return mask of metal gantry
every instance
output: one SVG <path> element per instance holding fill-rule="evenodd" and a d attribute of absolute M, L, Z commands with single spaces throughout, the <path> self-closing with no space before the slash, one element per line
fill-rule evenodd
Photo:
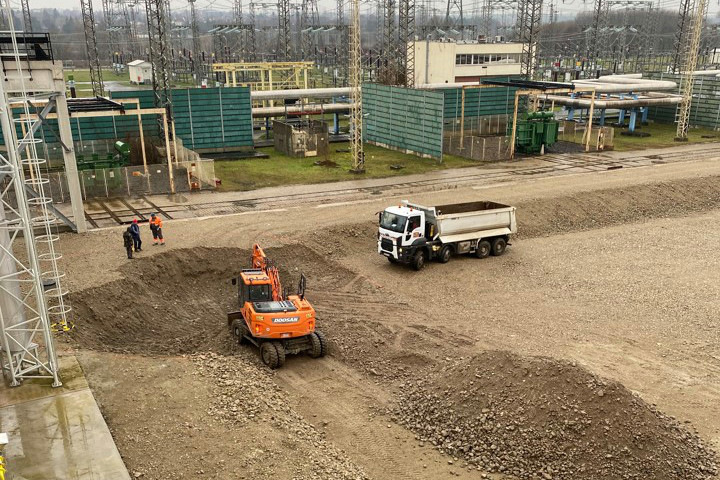
<path fill-rule="evenodd" d="M 676 27 L 674 50 L 671 68 L 672 73 L 678 73 L 685 62 L 683 55 L 687 46 L 687 38 L 691 29 L 690 24 L 695 2 L 695 0 L 680 0 L 677 28 Z"/>
<path fill-rule="evenodd" d="M 362 66 L 361 59 L 362 53 L 361 46 L 360 23 L 359 0 L 351 0 L 350 53 L 350 63 L 349 68 L 351 99 L 352 103 L 351 110 L 351 139 L 352 171 L 358 173 L 363 173 L 365 170 L 365 162 L 362 131 L 363 123 L 362 94 Z"/>
<path fill-rule="evenodd" d="M 397 4 L 395 0 L 384 0 L 385 9 L 383 34 L 383 61 L 380 67 L 379 81 L 384 84 L 390 85 L 394 85 L 398 83 L 398 58 L 396 20 L 396 8 Z"/>
<path fill-rule="evenodd" d="M 165 10 L 165 0 L 146 0 L 146 13 L 148 28 L 150 62 L 152 66 L 154 103 L 156 107 L 165 108 L 168 113 L 168 120 L 172 123 L 172 103 L 170 81 L 170 48 L 167 30 L 168 23 Z"/>
<path fill-rule="evenodd" d="M 23 18 L 23 24 L 25 32 L 32 32 L 32 22 L 29 4 L 27 0 L 20 0 Z"/>
<path fill-rule="evenodd" d="M 445 19 L 445 24 L 448 26 L 464 28 L 463 0 L 447 0 L 447 5 Z"/>
<path fill-rule="evenodd" d="M 87 55 L 89 64 L 89 72 L 92 91 L 94 96 L 104 96 L 104 87 L 99 54 L 97 46 L 97 40 L 94 15 L 93 11 L 92 0 L 81 0 L 81 12 L 82 16 Z"/>
<path fill-rule="evenodd" d="M 694 83 L 694 73 L 697 67 L 701 36 L 708 6 L 708 0 L 696 0 L 694 8 L 691 12 L 689 20 L 689 26 L 683 51 L 683 55 L 685 60 L 684 69 L 681 73 L 680 87 L 683 99 L 678 108 L 677 117 L 677 123 L 676 140 L 681 141 L 687 141 L 688 136 L 690 112 L 692 100 L 692 95 Z"/>
<path fill-rule="evenodd" d="M 586 58 L 587 64 L 591 69 L 597 63 L 599 55 L 599 50 L 602 43 L 601 37 L 605 32 L 607 25 L 607 20 L 609 9 L 608 0 L 595 0 L 594 3 L 592 23 L 589 30 L 587 39 Z"/>
<path fill-rule="evenodd" d="M 5 5 L 13 53 L 4 60 L 4 81 L 0 81 L 0 125 L 7 151 L 0 155 L 0 173 L 4 179 L 0 191 L 0 344 L 3 353 L 2 367 L 12 386 L 18 386 L 23 379 L 40 378 L 50 379 L 56 388 L 61 385 L 57 355 L 54 344 L 53 325 L 62 330 L 69 329 L 67 317 L 70 309 L 65 303 L 62 282 L 64 275 L 57 267 L 62 256 L 54 243 L 60 238 L 54 230 L 55 218 L 50 212 L 49 179 L 45 176 L 46 160 L 38 156 L 42 141 L 34 135 L 39 127 L 39 120 L 33 118 L 31 106 L 41 104 L 46 105 L 40 115 L 47 115 L 55 105 L 55 97 L 61 94 L 64 103 L 64 93 L 52 90 L 38 91 L 38 86 L 31 87 L 26 83 L 30 80 L 28 60 L 19 50 L 10 7 Z M 25 133 L 18 138 L 18 124 Z"/>

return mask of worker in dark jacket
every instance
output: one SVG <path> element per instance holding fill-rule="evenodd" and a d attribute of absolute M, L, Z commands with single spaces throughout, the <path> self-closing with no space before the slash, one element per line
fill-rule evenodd
<path fill-rule="evenodd" d="M 165 244 L 162 231 L 162 220 L 152 212 L 150 222 L 150 228 L 152 232 L 153 236 L 153 245 L 158 245 L 159 240 L 159 244 L 164 246 Z"/>
<path fill-rule="evenodd" d="M 135 252 L 138 252 L 142 250 L 141 248 L 142 242 L 140 236 L 140 231 L 137 219 L 133 219 L 133 221 L 130 227 L 131 235 L 132 233 L 133 244 Z"/>
<path fill-rule="evenodd" d="M 131 231 L 131 227 L 128 227 L 123 235 L 124 246 L 127 252 L 128 259 L 133 259 L 133 237 Z"/>

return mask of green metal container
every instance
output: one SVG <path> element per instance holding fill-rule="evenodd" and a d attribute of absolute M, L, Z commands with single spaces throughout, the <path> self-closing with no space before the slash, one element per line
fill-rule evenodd
<path fill-rule="evenodd" d="M 555 120 L 553 112 L 532 112 L 534 113 L 525 114 L 518 116 L 515 137 L 515 142 L 516 150 L 523 153 L 536 154 L 543 152 L 543 147 L 550 147 L 557 142 L 559 129 L 559 122 Z M 511 135 L 512 124 L 508 126 L 509 131 L 508 135 Z"/>

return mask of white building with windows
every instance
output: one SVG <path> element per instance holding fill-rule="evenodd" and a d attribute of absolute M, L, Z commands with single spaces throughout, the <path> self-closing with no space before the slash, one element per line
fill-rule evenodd
<path fill-rule="evenodd" d="M 466 82 L 476 82 L 485 77 L 491 77 L 511 75 L 520 75 L 521 69 L 522 43 L 488 43 L 422 40 L 414 42 L 415 56 L 415 85 Z"/>

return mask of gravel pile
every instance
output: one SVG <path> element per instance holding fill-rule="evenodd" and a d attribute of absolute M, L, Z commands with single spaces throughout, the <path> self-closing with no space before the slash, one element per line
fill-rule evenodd
<path fill-rule="evenodd" d="M 510 474 L 522 479 L 557 479 L 570 480 L 631 479 L 704 480 L 713 477 L 717 471 L 714 454 L 700 439 L 673 418 L 662 414 L 618 383 L 602 379 L 573 364 L 540 357 L 522 357 L 506 352 L 486 352 L 465 360 L 461 360 L 436 371 L 425 379 L 404 385 L 405 391 L 394 414 L 396 421 L 416 432 L 418 441 L 431 444 L 441 451 L 485 471 Z"/>
<path fill-rule="evenodd" d="M 212 353 L 203 353 L 190 356 L 197 367 L 197 374 L 215 379 L 212 392 L 216 401 L 208 407 L 207 413 L 212 417 L 228 425 L 246 425 L 251 422 L 260 425 L 266 425 L 267 433 L 263 439 L 263 443 L 268 443 L 273 436 L 278 436 L 283 446 L 297 445 L 297 455 L 292 458 L 296 473 L 292 480 L 306 480 L 322 478 L 344 480 L 367 479 L 366 474 L 357 466 L 351 462 L 346 454 L 324 439 L 323 434 L 301 416 L 289 405 L 286 395 L 272 380 L 272 374 L 266 369 L 244 358 L 236 356 L 224 356 Z M 266 462 L 261 457 L 257 462 Z"/>

